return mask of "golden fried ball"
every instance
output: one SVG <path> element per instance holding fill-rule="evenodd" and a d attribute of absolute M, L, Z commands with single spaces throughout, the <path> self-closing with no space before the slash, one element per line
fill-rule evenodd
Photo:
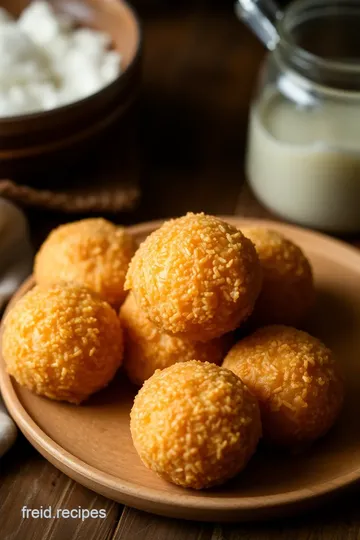
<path fill-rule="evenodd" d="M 127 270 L 131 259 L 136 249 L 135 242 L 123 227 L 117 226 L 103 219 L 87 219 L 63 225 L 53 230 L 36 255 L 34 271 L 37 283 L 43 285 L 54 284 L 61 281 L 73 282 L 83 285 L 96 292 L 105 300 L 118 308 L 125 298 L 124 285 Z"/>
<path fill-rule="evenodd" d="M 125 287 L 133 290 L 137 302 L 148 318 L 164 331 L 196 341 L 206 341 L 220 336 L 235 329 L 251 312 L 261 287 L 261 270 L 254 246 L 243 234 L 234 227 L 215 217 L 202 214 L 188 213 L 186 216 L 167 222 L 145 240 L 135 255 L 130 265 Z"/>
<path fill-rule="evenodd" d="M 122 362 L 123 354 L 123 338 L 120 322 L 115 311 L 108 304 L 86 288 L 75 285 L 62 284 L 45 288 L 37 286 L 20 299 L 6 317 L 2 346 L 3 355 L 8 373 L 12 375 L 19 384 L 38 394 L 57 400 L 63 400 L 78 404 L 109 383 Z"/>
<path fill-rule="evenodd" d="M 304 317 L 314 302 L 314 290 L 312 270 L 308 260 L 300 248 L 281 234 L 275 231 L 257 227 L 255 228 L 242 228 L 242 233 L 254 243 L 261 263 L 263 274 L 263 285 L 253 313 L 252 319 L 257 325 L 276 324 L 297 325 Z"/>
<path fill-rule="evenodd" d="M 220 484 L 231 478 L 243 469 L 254 452 L 261 434 L 261 427 L 259 407 L 257 402 L 244 385 L 234 374 L 213 364 L 196 361 L 175 364 L 161 371 L 156 371 L 154 375 L 145 382 L 135 399 L 131 414 L 130 427 L 135 448 L 145 465 L 167 481 L 188 488 L 200 489 Z"/>
<path fill-rule="evenodd" d="M 222 366 L 230 369 L 240 378 L 259 401 L 262 415 L 264 438 L 276 444 L 295 446 L 315 440 L 325 434 L 334 423 L 339 413 L 343 399 L 343 383 L 332 353 L 320 340 L 294 328 L 274 325 L 262 328 L 238 343 L 231 349 Z"/>
<path fill-rule="evenodd" d="M 120 311 L 120 319 L 124 330 L 125 348 L 124 367 L 130 379 L 134 384 L 141 385 L 158 369 L 163 369 L 176 363 L 196 359 L 200 361 L 221 364 L 231 345 L 232 337 L 228 335 L 206 342 L 195 342 L 161 332 L 145 315 L 143 311 L 139 308 L 132 293 L 130 293 Z"/>

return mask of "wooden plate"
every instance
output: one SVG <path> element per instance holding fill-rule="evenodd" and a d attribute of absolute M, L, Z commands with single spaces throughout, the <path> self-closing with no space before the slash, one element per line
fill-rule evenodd
<path fill-rule="evenodd" d="M 123 503 L 143 510 L 173 517 L 211 521 L 259 519 L 306 509 L 360 478 L 360 423 L 357 416 L 360 406 L 360 253 L 342 243 L 309 231 L 276 223 L 226 218 L 236 225 L 262 224 L 281 231 L 300 245 L 311 259 L 315 273 L 317 292 L 317 304 L 307 324 L 307 329 L 321 338 L 335 350 L 347 376 L 347 395 L 344 409 L 338 424 L 326 437 L 304 453 L 295 455 L 259 449 L 247 469 L 234 480 L 219 488 L 201 492 L 181 489 L 163 481 L 143 466 L 133 448 L 129 430 L 129 413 L 136 389 L 129 384 L 121 372 L 110 386 L 79 407 L 38 397 L 19 387 L 5 372 L 4 363 L 0 359 L 0 384 L 7 406 L 23 433 L 44 457 L 69 476 L 92 490 Z M 150 223 L 134 226 L 130 230 L 140 241 L 160 223 Z M 13 303 L 33 285 L 29 280 L 15 296 Z"/>

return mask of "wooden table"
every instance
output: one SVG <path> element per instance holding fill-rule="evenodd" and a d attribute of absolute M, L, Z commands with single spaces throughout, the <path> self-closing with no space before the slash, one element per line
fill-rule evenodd
<path fill-rule="evenodd" d="M 160 0 L 151 8 L 138 7 L 144 19 L 145 56 L 144 61 L 144 93 L 141 104 L 140 139 L 138 150 L 141 162 L 142 201 L 138 210 L 130 216 L 113 217 L 127 223 L 182 214 L 189 210 L 220 214 L 239 214 L 251 216 L 269 216 L 267 212 L 258 205 L 243 185 L 243 160 L 248 108 L 255 79 L 263 53 L 261 46 L 234 17 L 231 2 L 195 0 L 166 8 Z M 95 494 L 72 481 L 47 462 L 20 436 L 15 446 L 0 462 L 0 539 L 5 540 L 118 540 L 122 539 L 135 540 L 271 540 L 351 540 L 360 539 L 360 514 L 359 493 L 354 491 L 337 499 L 332 506 L 307 516 L 267 523 L 220 525 L 183 522 L 154 516 L 122 506 Z M 73 519 L 21 519 L 21 508 L 25 505 L 32 509 L 50 505 L 54 508 L 94 508 L 107 510 L 107 519 L 88 519 L 84 521 Z M 29 212 L 34 242 L 37 246 L 51 228 L 69 217 Z"/>

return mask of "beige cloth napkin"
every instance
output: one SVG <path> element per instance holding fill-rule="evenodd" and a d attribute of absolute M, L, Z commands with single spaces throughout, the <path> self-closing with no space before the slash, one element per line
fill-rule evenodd
<path fill-rule="evenodd" d="M 29 236 L 28 224 L 24 215 L 17 207 L 4 199 L 0 199 L 0 313 L 9 299 L 19 286 L 30 273 L 32 265 L 32 251 Z M 17 430 L 14 423 L 8 414 L 0 396 L 0 456 L 4 454 L 14 442 L 16 438 Z"/>

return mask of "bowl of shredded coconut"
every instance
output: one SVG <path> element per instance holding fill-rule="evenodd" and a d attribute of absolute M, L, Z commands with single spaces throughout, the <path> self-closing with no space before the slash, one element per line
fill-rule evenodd
<path fill-rule="evenodd" d="M 0 174 L 4 172 L 3 164 L 65 149 L 88 140 L 118 119 L 129 109 L 137 96 L 140 77 L 140 60 L 141 38 L 138 20 L 132 8 L 124 2 L 117 0 L 25 0 L 16 2 L 0 0 Z"/>

